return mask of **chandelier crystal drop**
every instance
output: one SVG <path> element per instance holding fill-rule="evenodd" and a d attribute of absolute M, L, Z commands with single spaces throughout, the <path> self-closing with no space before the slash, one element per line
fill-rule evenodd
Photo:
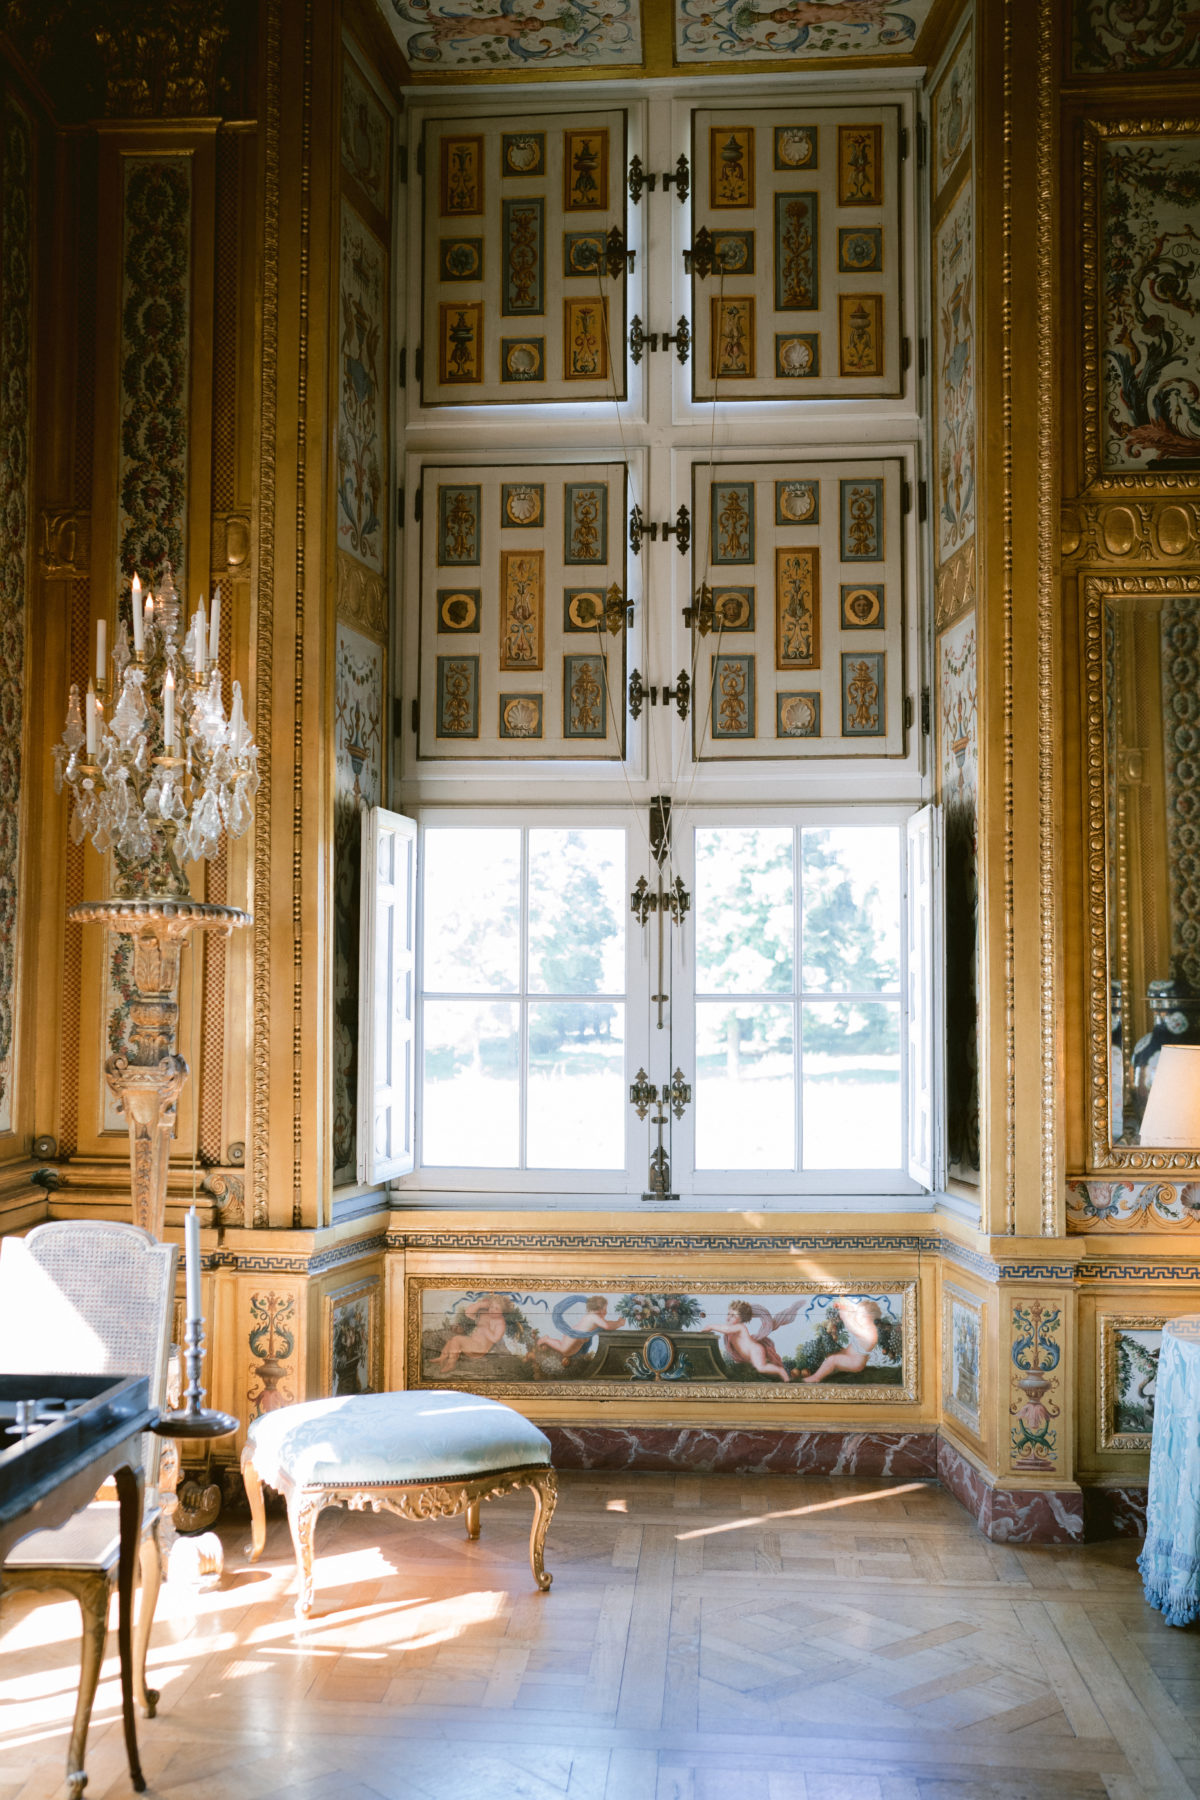
<path fill-rule="evenodd" d="M 240 838 L 253 820 L 253 799 L 259 786 L 258 752 L 245 722 L 240 684 L 233 682 L 230 712 L 226 716 L 219 665 L 220 589 L 214 591 L 210 616 L 202 598 L 180 643 L 181 605 L 169 563 L 156 594 L 144 593 L 136 574 L 126 602 L 118 601 L 119 620 L 111 659 L 106 656 L 106 620 L 98 624 L 96 674 L 83 695 L 71 685 L 64 734 L 54 750 L 56 792 L 66 784 L 72 795 L 71 839 L 78 845 L 89 839 L 99 853 L 116 852 L 116 893 L 145 894 L 145 870 L 156 871 L 155 886 L 169 889 L 156 897 L 187 899 L 190 893 L 184 865 L 218 855 L 223 831 Z"/>

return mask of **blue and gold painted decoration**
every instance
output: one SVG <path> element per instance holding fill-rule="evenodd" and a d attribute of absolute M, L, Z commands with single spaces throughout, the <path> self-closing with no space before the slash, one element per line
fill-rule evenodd
<path fill-rule="evenodd" d="M 563 233 L 563 278 L 589 277 L 594 283 L 600 275 L 606 250 L 605 235 L 602 231 L 575 231 Z"/>
<path fill-rule="evenodd" d="M 756 303 L 753 296 L 719 296 L 712 296 L 710 303 L 712 324 L 711 329 L 712 378 L 715 383 L 723 378 L 753 378 L 756 370 Z"/>
<path fill-rule="evenodd" d="M 563 656 L 563 734 L 566 739 L 604 739 L 607 735 L 607 696 L 605 660 L 603 654 L 579 654 Z"/>
<path fill-rule="evenodd" d="M 756 235 L 753 230 L 725 230 L 713 234 L 713 255 L 716 269 L 726 276 L 742 276 L 755 274 L 755 247 Z"/>
<path fill-rule="evenodd" d="M 843 584 L 840 588 L 840 608 L 841 628 L 847 631 L 870 630 L 884 630 L 886 625 L 885 584 Z"/>
<path fill-rule="evenodd" d="M 755 561 L 755 486 L 748 482 L 714 482 L 711 489 L 711 556 L 714 564 L 747 564 Z"/>
<path fill-rule="evenodd" d="M 484 275 L 484 241 L 482 237 L 453 237 L 439 240 L 439 279 L 447 283 L 481 281 Z"/>
<path fill-rule="evenodd" d="M 597 296 L 564 298 L 564 358 L 563 379 L 569 381 L 605 381 L 608 375 L 608 300 Z"/>
<path fill-rule="evenodd" d="M 711 730 L 714 739 L 748 739 L 756 736 L 755 659 L 754 655 L 713 655 L 712 662 Z"/>
<path fill-rule="evenodd" d="M 859 652 L 841 653 L 842 731 L 845 737 L 873 737 L 886 735 L 886 677 L 885 656 L 884 652 Z"/>
<path fill-rule="evenodd" d="M 499 694 L 499 720 L 498 731 L 501 739 L 541 739 L 543 735 L 544 697 L 539 693 L 503 693 Z"/>
<path fill-rule="evenodd" d="M 882 294 L 849 294 L 839 296 L 839 372 L 842 377 L 859 378 L 881 376 L 884 372 L 883 314 L 884 302 Z"/>
<path fill-rule="evenodd" d="M 523 337 L 501 339 L 501 379 L 505 382 L 539 382 L 545 380 L 545 337 Z"/>
<path fill-rule="evenodd" d="M 544 175 L 545 170 L 545 150 L 546 134 L 542 132 L 520 132 L 516 133 L 503 133 L 501 139 L 501 174 L 507 177 L 528 177 Z"/>
<path fill-rule="evenodd" d="M 539 671 L 543 668 L 544 644 L 544 550 L 503 550 L 500 559 L 500 651 L 499 666 L 502 671 L 522 670 Z"/>
<path fill-rule="evenodd" d="M 440 191 L 439 210 L 442 217 L 450 218 L 483 214 L 484 208 L 484 141 L 482 135 L 443 137 L 440 148 Z"/>
<path fill-rule="evenodd" d="M 756 183 L 755 146 L 755 130 L 751 125 L 714 125 L 709 132 L 709 177 L 710 205 L 715 208 L 754 208 Z"/>
<path fill-rule="evenodd" d="M 479 733 L 479 655 L 439 656 L 437 660 L 437 720 L 436 733 L 439 738 L 476 739 Z"/>
<path fill-rule="evenodd" d="M 818 480 L 793 478 L 774 482 L 776 526 L 815 525 L 820 523 L 820 488 Z"/>
<path fill-rule="evenodd" d="M 882 156 L 882 127 L 875 123 L 856 123 L 838 127 L 838 204 L 844 206 L 882 206 L 884 199 L 884 174 Z"/>
<path fill-rule="evenodd" d="M 725 634 L 736 633 L 753 633 L 756 625 L 756 589 L 752 586 L 725 587 L 717 586 L 713 593 L 714 628 Z"/>
<path fill-rule="evenodd" d="M 819 305 L 819 198 L 816 192 L 782 192 L 775 195 L 775 306 L 777 311 L 815 310 Z"/>
<path fill-rule="evenodd" d="M 883 560 L 885 554 L 883 509 L 883 481 L 878 478 L 858 478 L 840 481 L 841 558 L 843 562 Z"/>
<path fill-rule="evenodd" d="M 790 5 L 747 4 L 745 0 L 674 0 L 675 34 L 674 63 L 695 70 L 696 65 L 757 63 L 765 66 L 802 58 L 807 70 L 825 60 L 850 61 L 902 57 L 910 61 L 933 0 L 842 0 L 836 5 L 824 0 L 800 0 Z M 1127 16 L 1119 0 L 1108 0 L 1114 12 Z M 1140 24 L 1144 6 L 1135 12 Z"/>
<path fill-rule="evenodd" d="M 820 333 L 780 333 L 775 336 L 775 371 L 777 378 L 789 380 L 819 378 L 821 374 Z"/>
<path fill-rule="evenodd" d="M 584 588 L 568 588 L 564 589 L 563 614 L 563 629 L 566 634 L 586 634 L 594 636 L 605 629 L 605 612 L 606 596 L 599 587 Z"/>
<path fill-rule="evenodd" d="M 480 564 L 480 486 L 471 484 L 458 485 L 438 485 L 438 562 L 439 566 L 474 565 Z"/>
<path fill-rule="evenodd" d="M 478 632 L 481 627 L 481 591 L 476 588 L 446 588 L 437 590 L 437 634 L 442 635 L 453 635 Z"/>
<path fill-rule="evenodd" d="M 776 669 L 817 670 L 821 663 L 821 594 L 820 549 L 815 545 L 795 547 L 777 547 L 775 589 L 776 615 Z"/>
<path fill-rule="evenodd" d="M 778 691 L 776 695 L 776 737 L 780 739 L 810 737 L 819 737 L 821 733 L 821 695 L 819 691 Z"/>
<path fill-rule="evenodd" d="M 608 488 L 606 483 L 564 483 L 564 543 L 563 560 L 566 565 L 603 564 L 608 560 Z"/>
<path fill-rule="evenodd" d="M 507 198 L 503 203 L 503 229 L 504 284 L 501 310 L 504 316 L 539 315 L 544 312 L 544 203 L 540 197 Z"/>
<path fill-rule="evenodd" d="M 838 229 L 838 272 L 855 274 L 881 272 L 883 268 L 882 228 L 871 226 L 854 226 Z"/>
<path fill-rule="evenodd" d="M 817 124 L 798 123 L 775 128 L 773 134 L 773 166 L 776 171 L 786 172 L 817 167 L 819 158 L 818 150 L 819 142 Z"/>
<path fill-rule="evenodd" d="M 483 307 L 480 301 L 442 303 L 439 307 L 439 380 L 444 386 L 478 385 L 483 379 Z"/>
<path fill-rule="evenodd" d="M 564 133 L 563 158 L 563 208 L 565 212 L 607 210 L 609 186 L 609 136 L 607 128 L 569 130 Z"/>
<path fill-rule="evenodd" d="M 531 529 L 543 527 L 545 520 L 545 483 L 519 482 L 501 484 L 500 524 L 502 529 Z"/>

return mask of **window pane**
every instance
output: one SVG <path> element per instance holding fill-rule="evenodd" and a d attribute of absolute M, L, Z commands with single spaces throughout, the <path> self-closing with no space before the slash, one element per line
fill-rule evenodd
<path fill-rule="evenodd" d="M 793 882 L 793 833 L 787 828 L 696 830 L 696 984 L 699 992 L 736 993 L 792 993 L 794 952 Z"/>
<path fill-rule="evenodd" d="M 625 832 L 618 830 L 562 830 L 536 829 L 529 832 L 529 991 L 539 993 L 578 994 L 623 994 L 625 985 Z"/>
<path fill-rule="evenodd" d="M 801 833 L 803 982 L 804 990 L 865 992 L 900 989 L 900 836 L 896 827 L 856 827 L 805 828 Z"/>
<path fill-rule="evenodd" d="M 515 992 L 519 983 L 520 830 L 513 829 L 432 828 L 426 832 L 424 843 L 424 989 L 428 992 Z"/>
<path fill-rule="evenodd" d="M 533 1168 L 620 1169 L 625 1165 L 625 1111 L 624 1006 L 603 1002 L 533 1003 L 529 1008 L 527 1163 Z"/>
<path fill-rule="evenodd" d="M 426 1001 L 423 1012 L 422 1162 L 428 1166 L 517 1167 L 519 1152 L 519 1011 L 517 1002 Z"/>
<path fill-rule="evenodd" d="M 754 1170 L 791 1169 L 795 1167 L 793 1009 L 790 1004 L 770 1003 L 737 1005 L 701 1003 L 697 1007 L 697 1033 L 695 1119 L 696 1168 L 705 1170 L 726 1169 Z"/>
<path fill-rule="evenodd" d="M 899 1003 L 816 1002 L 802 1007 L 803 1061 L 803 1168 L 808 1169 L 898 1169 L 902 1162 Z"/>

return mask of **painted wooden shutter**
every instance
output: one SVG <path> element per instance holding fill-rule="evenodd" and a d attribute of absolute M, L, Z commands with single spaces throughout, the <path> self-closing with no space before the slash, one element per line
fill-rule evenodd
<path fill-rule="evenodd" d="M 414 1168 L 415 1085 L 414 1050 L 415 992 L 415 928 L 418 831 L 414 820 L 373 806 L 365 817 L 362 842 L 361 989 L 360 1006 L 358 1172 L 360 1181 L 381 1184 Z"/>
<path fill-rule="evenodd" d="M 908 819 L 906 847 L 907 889 L 908 1171 L 912 1179 L 931 1189 L 942 1186 L 938 1057 L 938 1013 L 941 983 L 935 982 L 937 927 L 935 899 L 940 878 L 940 819 L 937 807 L 928 805 Z"/>

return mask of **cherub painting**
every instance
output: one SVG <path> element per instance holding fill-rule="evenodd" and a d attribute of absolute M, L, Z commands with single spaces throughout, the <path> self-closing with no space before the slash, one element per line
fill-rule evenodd
<path fill-rule="evenodd" d="M 872 1300 L 851 1296 L 835 1298 L 834 1303 L 850 1346 L 827 1355 L 814 1371 L 800 1370 L 801 1379 L 808 1384 L 820 1383 L 836 1372 L 858 1373 L 865 1369 L 870 1355 L 879 1343 L 879 1323 L 883 1315 L 879 1304 Z"/>
<path fill-rule="evenodd" d="M 750 1364 L 760 1375 L 789 1382 L 791 1377 L 772 1340 L 771 1334 L 793 1321 L 806 1304 L 807 1297 L 803 1297 L 773 1316 L 765 1306 L 742 1301 L 731 1302 L 725 1326 L 713 1325 L 705 1329 L 722 1337 L 727 1358 L 732 1362 Z"/>
<path fill-rule="evenodd" d="M 440 1374 L 450 1374 L 462 1357 L 476 1358 L 487 1356 L 503 1348 L 509 1332 L 511 1304 L 507 1296 L 499 1293 L 486 1293 L 461 1306 L 456 1321 L 457 1329 L 446 1341 L 437 1357 L 430 1362 L 431 1369 Z M 514 1348 L 513 1353 L 520 1355 L 522 1350 Z"/>
<path fill-rule="evenodd" d="M 536 1350 L 548 1349 L 557 1352 L 565 1362 L 582 1350 L 594 1346 L 599 1332 L 620 1329 L 623 1321 L 607 1316 L 608 1301 L 605 1295 L 586 1296 L 574 1293 L 561 1301 L 553 1308 L 552 1321 L 563 1335 L 557 1337 L 548 1335 L 538 1337 Z M 567 1314 L 581 1304 L 586 1310 L 569 1323 Z"/>

